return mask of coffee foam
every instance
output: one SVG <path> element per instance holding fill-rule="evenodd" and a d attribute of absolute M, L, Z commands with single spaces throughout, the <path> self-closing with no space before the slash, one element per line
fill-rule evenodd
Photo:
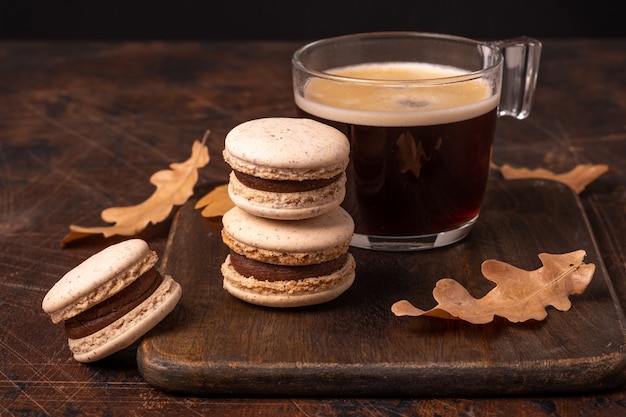
<path fill-rule="evenodd" d="M 309 114 L 329 120 L 352 124 L 374 126 L 420 126 L 447 123 L 470 119 L 486 113 L 497 106 L 500 94 L 492 94 L 490 85 L 485 80 L 471 76 L 458 68 L 421 63 L 398 63 L 363 64 L 333 69 L 327 72 L 337 75 L 368 80 L 373 82 L 344 82 L 318 78 L 310 79 L 305 87 L 304 98 L 296 93 L 295 98 L 296 105 Z M 457 77 L 451 82 L 443 84 L 433 80 L 441 77 Z M 421 80 L 418 84 L 406 80 Z M 389 88 L 381 88 L 381 84 L 387 85 Z"/>

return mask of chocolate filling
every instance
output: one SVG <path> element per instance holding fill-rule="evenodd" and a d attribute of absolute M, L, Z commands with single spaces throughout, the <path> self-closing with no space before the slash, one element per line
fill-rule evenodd
<path fill-rule="evenodd" d="M 64 322 L 65 328 L 65 333 L 68 338 L 75 339 L 81 338 L 93 333 L 101 329 L 117 320 L 137 306 L 151 295 L 159 286 L 163 280 L 161 276 L 155 268 L 151 268 L 132 283 L 117 293 L 78 315 L 68 319 Z"/>
<path fill-rule="evenodd" d="M 318 264 L 308 265 L 290 266 L 270 264 L 250 259 L 231 250 L 230 253 L 230 260 L 233 267 L 238 273 L 246 277 L 253 277 L 258 280 L 272 281 L 293 280 L 299 280 L 307 278 L 328 275 L 340 269 L 346 263 L 347 253 L 335 259 Z"/>
<path fill-rule="evenodd" d="M 240 182 L 248 187 L 258 190 L 265 191 L 283 193 L 309 191 L 322 188 L 337 181 L 342 175 L 340 174 L 331 178 L 323 179 L 316 179 L 296 181 L 282 180 L 273 180 L 260 178 L 255 176 L 238 171 L 233 171 Z"/>

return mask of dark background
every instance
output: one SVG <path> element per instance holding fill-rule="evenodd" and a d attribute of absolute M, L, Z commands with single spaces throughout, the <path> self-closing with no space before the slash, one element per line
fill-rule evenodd
<path fill-rule="evenodd" d="M 3 0 L 0 5 L 0 39 L 89 39 L 112 40 L 132 39 L 145 40 L 168 39 L 174 40 L 309 39 L 363 31 L 390 30 L 406 30 L 440 32 L 488 40 L 523 35 L 539 37 L 615 37 L 626 36 L 626 20 L 620 10 L 619 2 L 564 0 L 515 0 L 453 1 L 437 0 L 430 2 L 416 0 L 342 1 L 262 1 L 212 0 L 144 1 L 123 1 Z"/>

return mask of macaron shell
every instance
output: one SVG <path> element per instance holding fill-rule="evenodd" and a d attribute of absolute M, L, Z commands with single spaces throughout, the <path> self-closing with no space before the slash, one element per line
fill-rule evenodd
<path fill-rule="evenodd" d="M 263 178 L 272 179 L 298 180 L 314 178 L 330 178 L 345 170 L 348 163 L 350 150 L 349 141 L 343 133 L 332 127 L 310 119 L 277 117 L 252 120 L 238 125 L 227 134 L 225 141 L 224 158 L 233 169 Z"/>
<path fill-rule="evenodd" d="M 225 213 L 222 219 L 224 230 L 230 237 L 241 244 L 256 248 L 284 253 L 296 252 L 303 253 L 320 251 L 330 248 L 344 245 L 351 240 L 354 229 L 354 223 L 351 216 L 340 206 L 326 214 L 308 219 L 293 221 L 284 221 L 259 217 L 246 212 L 237 206 Z"/>
<path fill-rule="evenodd" d="M 88 336 L 78 339 L 68 339 L 68 344 L 76 361 L 85 363 L 99 360 L 131 345 L 166 317 L 176 306 L 182 295 L 182 287 L 167 274 L 159 287 L 151 296 L 134 309 L 121 318 L 104 328 Z"/>
<path fill-rule="evenodd" d="M 349 253 L 347 260 L 343 267 L 329 275 L 320 277 L 313 277 L 295 281 L 263 281 L 245 277 L 235 271 L 230 262 L 231 258 L 227 257 L 221 268 L 224 289 L 235 297 L 252 304 L 269 307 L 300 307 L 314 305 L 328 302 L 338 297 L 351 287 L 355 279 L 355 260 Z"/>
<path fill-rule="evenodd" d="M 90 257 L 63 276 L 48 292 L 42 302 L 42 309 L 51 316 L 52 322 L 57 323 L 74 316 L 84 311 L 103 300 L 118 292 L 155 265 L 158 260 L 157 254 L 151 250 L 146 242 L 140 239 L 130 239 L 108 247 Z"/>
<path fill-rule="evenodd" d="M 240 182 L 233 173 L 231 173 L 228 188 L 229 196 L 235 205 L 254 215 L 271 219 L 286 220 L 297 220 L 311 218 L 331 211 L 339 206 L 345 197 L 345 187 L 346 177 L 344 173 L 337 181 L 322 188 L 308 191 L 286 193 L 263 191 L 248 187 Z"/>

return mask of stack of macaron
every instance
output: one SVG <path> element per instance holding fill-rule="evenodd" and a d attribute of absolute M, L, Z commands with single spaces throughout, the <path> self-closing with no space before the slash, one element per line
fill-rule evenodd
<path fill-rule="evenodd" d="M 80 362 L 91 362 L 96 361 L 131 345 L 168 315 L 175 307 L 181 297 L 182 290 L 179 284 L 169 275 L 162 276 L 155 267 L 159 257 L 142 239 L 131 239 L 110 246 L 90 257 L 64 275 L 47 293 L 42 302 L 42 307 L 54 323 L 63 323 L 69 346 L 75 359 Z"/>
<path fill-rule="evenodd" d="M 340 205 L 345 196 L 346 170 L 349 158 L 349 143 L 344 134 L 329 126 L 309 119 L 276 117 L 252 120 L 236 126 L 226 136 L 223 157 L 232 169 L 228 185 L 229 196 L 236 206 L 223 216 L 222 241 L 231 249 L 221 268 L 224 288 L 235 297 L 253 304 L 272 307 L 295 307 L 319 304 L 335 299 L 351 286 L 355 277 L 355 260 L 348 250 L 354 229 L 354 223 L 351 217 Z"/>

